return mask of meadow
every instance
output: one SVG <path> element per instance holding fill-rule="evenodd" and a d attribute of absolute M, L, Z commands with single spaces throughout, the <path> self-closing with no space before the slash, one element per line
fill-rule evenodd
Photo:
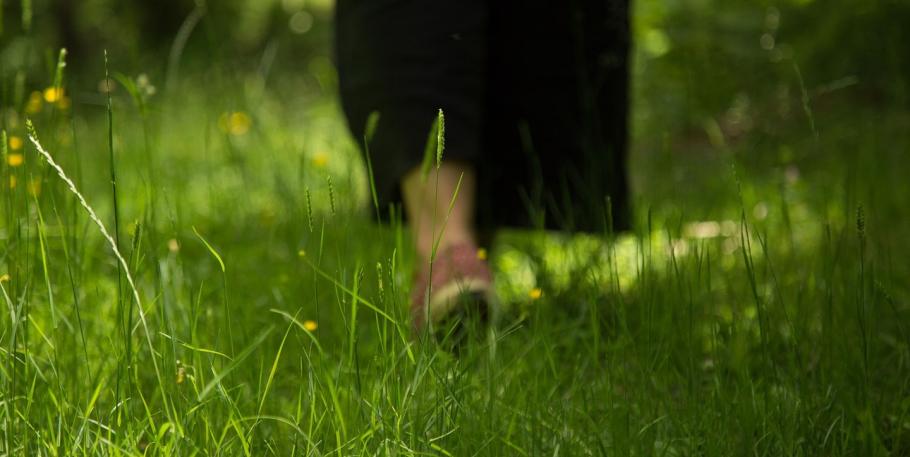
<path fill-rule="evenodd" d="M 71 74 L 65 52 L 28 45 L 1 58 L 38 54 L 27 71 L 3 71 L 0 183 L 0 385 L 0 455 L 340 455 L 898 456 L 910 454 L 910 255 L 908 111 L 895 104 L 870 101 L 860 80 L 839 74 L 808 73 L 788 56 L 777 56 L 766 86 L 741 89 L 723 111 L 679 126 L 675 111 L 658 103 L 653 88 L 680 89 L 652 72 L 664 46 L 659 36 L 647 35 L 638 45 L 632 157 L 636 223 L 629 233 L 581 234 L 504 230 L 484 252 L 494 266 L 502 314 L 492 327 L 476 327 L 456 350 L 414 337 L 406 311 L 414 259 L 408 232 L 392 210 L 371 208 L 369 176 L 337 106 L 335 73 L 327 56 L 310 58 L 305 72 L 270 75 L 268 51 L 250 71 L 217 62 L 164 72 L 121 70 L 116 56 L 94 49 L 98 64 Z M 381 212 L 384 225 L 370 222 L 373 211 Z"/>

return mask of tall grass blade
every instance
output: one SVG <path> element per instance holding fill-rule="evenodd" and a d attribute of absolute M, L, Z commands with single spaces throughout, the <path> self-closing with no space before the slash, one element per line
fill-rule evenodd
<path fill-rule="evenodd" d="M 138 289 L 125 259 L 119 249 L 116 242 L 96 213 L 76 187 L 74 183 L 57 163 L 49 152 L 45 150 L 39 141 L 34 127 L 31 120 L 26 120 L 28 137 L 38 152 L 48 163 L 75 196 L 110 247 L 119 265 L 123 270 L 137 307 L 139 316 L 145 335 L 147 344 L 150 351 L 150 358 L 162 396 L 166 397 L 163 379 L 155 355 L 154 346 L 152 342 L 152 333 L 149 328 Z"/>

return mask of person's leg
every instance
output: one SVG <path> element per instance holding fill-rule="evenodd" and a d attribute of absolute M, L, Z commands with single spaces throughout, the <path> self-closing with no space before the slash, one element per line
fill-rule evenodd
<path fill-rule="evenodd" d="M 401 187 L 409 224 L 415 239 L 418 258 L 421 263 L 429 262 L 434 246 L 438 240 L 437 252 L 442 252 L 451 246 L 464 245 L 476 249 L 477 240 L 474 224 L 475 192 L 475 172 L 472 166 L 458 162 L 441 163 L 438 170 L 434 168 L 424 177 L 419 167 L 404 176 Z"/>
<path fill-rule="evenodd" d="M 475 314 L 485 317 L 489 316 L 490 297 L 492 276 L 484 258 L 478 255 L 477 235 L 474 223 L 476 202 L 475 197 L 476 179 L 474 167 L 464 162 L 443 162 L 438 169 L 433 168 L 425 178 L 419 168 L 413 169 L 402 178 L 401 188 L 410 227 L 414 235 L 417 258 L 417 275 L 413 291 L 411 308 L 414 327 L 419 331 L 444 320 Z"/>
<path fill-rule="evenodd" d="M 378 121 L 369 139 L 369 155 L 379 207 L 384 210 L 392 203 L 404 203 L 402 184 L 409 173 L 416 177 L 425 155 L 429 132 L 441 109 L 445 116 L 445 163 L 478 163 L 482 153 L 483 107 L 485 85 L 487 0 L 336 0 L 336 53 L 342 106 L 355 139 L 363 140 L 371 113 L 378 113 Z"/>
<path fill-rule="evenodd" d="M 414 327 L 419 331 L 466 308 L 463 298 L 477 297 L 489 291 L 492 277 L 485 262 L 478 258 L 473 224 L 474 216 L 475 172 L 467 164 L 480 164 L 486 152 L 482 147 L 483 113 L 486 68 L 487 0 L 441 0 L 430 2 L 419 0 L 337 0 L 336 36 L 339 83 L 343 108 L 356 138 L 365 138 L 367 120 L 372 112 L 380 113 L 369 140 L 369 158 L 375 184 L 375 197 L 381 208 L 402 198 L 415 239 L 418 256 L 411 305 Z M 427 133 L 440 109 L 444 112 L 446 134 L 444 164 L 422 181 L 419 169 L 426 151 Z M 457 200 L 450 215 L 448 210 L 460 177 L 462 181 Z M 439 248 L 431 266 L 430 257 L 437 237 Z"/>
<path fill-rule="evenodd" d="M 564 2 L 541 0 L 498 0 L 490 3 L 488 73 L 485 107 L 485 150 L 496 151 L 478 170 L 477 195 L 496 195 L 495 199 L 478 199 L 478 225 L 485 226 L 491 224 L 601 233 L 628 229 L 630 224 L 628 179 L 626 167 L 627 110 L 628 101 L 629 0 L 572 0 Z M 547 33 L 538 33 L 539 24 L 547 24 Z"/>

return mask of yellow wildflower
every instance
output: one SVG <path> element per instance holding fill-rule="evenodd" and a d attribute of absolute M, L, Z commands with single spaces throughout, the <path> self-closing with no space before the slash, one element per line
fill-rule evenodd
<path fill-rule="evenodd" d="M 305 257 L 306 253 L 303 249 L 302 249 L 298 251 L 298 256 L 301 257 Z"/>
<path fill-rule="evenodd" d="M 26 113 L 30 114 L 34 114 L 40 112 L 42 108 L 42 96 L 41 92 L 35 91 L 30 94 L 30 95 L 25 108 Z"/>
<path fill-rule="evenodd" d="M 328 160 L 328 155 L 324 152 L 320 151 L 315 154 L 313 158 L 313 162 L 316 167 L 321 168 L 326 167 Z"/>
<path fill-rule="evenodd" d="M 0 283 L 10 281 L 11 278 L 9 274 L 2 274 L 4 275 L 0 275 Z"/>
<path fill-rule="evenodd" d="M 318 328 L 318 324 L 315 321 L 311 320 L 306 320 L 303 325 L 306 330 L 311 332 L 316 330 Z"/>
<path fill-rule="evenodd" d="M 542 297 L 543 291 L 539 288 L 534 288 L 529 291 L 529 296 L 532 300 L 536 300 Z"/>
<path fill-rule="evenodd" d="M 43 94 L 44 100 L 48 103 L 55 103 L 59 101 L 63 98 L 64 92 L 63 88 L 50 87 L 45 90 Z"/>
<path fill-rule="evenodd" d="M 178 241 L 175 239 L 170 239 L 167 244 L 169 251 L 173 253 L 177 253 L 179 251 L 180 247 Z"/>
<path fill-rule="evenodd" d="M 487 258 L 487 250 L 484 248 L 479 248 L 476 253 L 477 259 L 482 260 L 486 260 Z"/>
<path fill-rule="evenodd" d="M 239 111 L 237 112 L 231 112 L 223 113 L 219 118 L 218 124 L 220 129 L 224 132 L 236 136 L 244 135 L 248 132 L 252 124 L 252 120 L 248 114 Z"/>
<path fill-rule="evenodd" d="M 16 176 L 12 175 L 10 176 L 9 177 L 9 188 L 12 189 L 16 187 L 17 185 L 17 180 Z"/>
<path fill-rule="evenodd" d="M 12 167 L 16 167 L 21 166 L 24 162 L 24 155 L 17 153 L 13 153 L 8 155 L 7 159 L 8 165 Z"/>
<path fill-rule="evenodd" d="M 10 136 L 8 141 L 9 147 L 12 151 L 16 151 L 22 148 L 23 144 L 23 140 L 20 137 L 16 136 Z"/>
<path fill-rule="evenodd" d="M 230 126 L 231 124 L 231 134 L 236 135 L 241 135 L 246 134 L 249 130 L 251 126 L 252 122 L 250 116 L 243 112 L 236 112 L 231 115 Z"/>

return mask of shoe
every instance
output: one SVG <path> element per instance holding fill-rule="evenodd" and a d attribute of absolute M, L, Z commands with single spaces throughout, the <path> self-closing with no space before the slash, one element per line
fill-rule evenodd
<path fill-rule="evenodd" d="M 428 325 L 433 329 L 441 327 L 444 322 L 454 317 L 475 313 L 485 320 L 490 316 L 492 302 L 492 273 L 486 261 L 482 259 L 476 246 L 466 243 L 451 246 L 439 253 L 432 265 L 422 265 L 415 279 L 411 299 L 411 314 L 414 333 L 420 335 Z"/>

